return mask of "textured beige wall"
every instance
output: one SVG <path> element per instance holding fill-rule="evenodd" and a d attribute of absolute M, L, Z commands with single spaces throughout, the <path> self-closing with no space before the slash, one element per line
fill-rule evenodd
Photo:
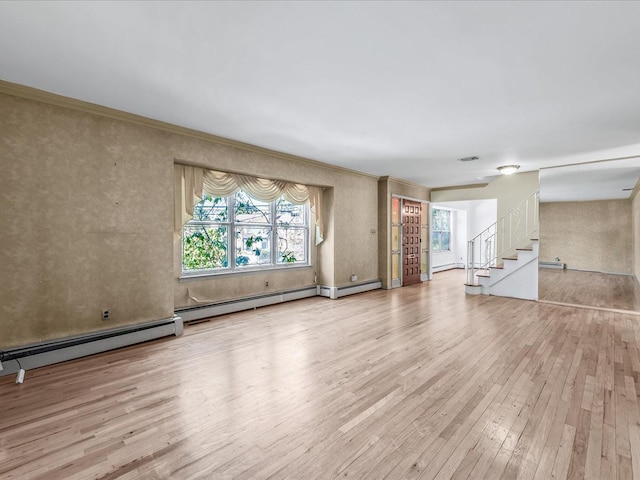
<path fill-rule="evenodd" d="M 162 152 L 167 149 L 167 137 L 165 133 L 0 94 L 0 154 L 2 173 L 0 177 L 0 264 L 2 269 L 0 275 L 0 348 L 23 344 L 121 325 L 171 317 L 173 313 L 172 223 L 169 212 L 172 207 L 172 162 Z M 112 319 L 108 323 L 101 320 L 101 308 L 110 308 Z"/>
<path fill-rule="evenodd" d="M 567 202 L 540 203 L 540 261 L 554 261 L 556 257 L 566 264 L 566 268 L 628 274 L 633 272 L 633 250 L 631 202 L 627 200 L 609 200 L 605 201 Z"/>
<path fill-rule="evenodd" d="M 349 183 L 341 188 L 334 188 L 334 229 L 338 234 L 334 235 L 335 246 L 334 267 L 334 285 L 341 286 L 351 284 L 350 278 L 352 274 L 357 274 L 359 283 L 379 278 L 377 259 L 378 245 L 377 222 L 377 179 L 365 177 L 353 177 Z"/>
<path fill-rule="evenodd" d="M 378 253 L 379 275 L 384 288 L 391 288 L 391 253 L 390 255 L 391 234 L 389 229 L 391 220 L 391 199 L 393 195 L 425 201 L 429 202 L 430 189 L 425 187 L 390 177 L 381 177 L 378 183 L 378 217 L 379 243 Z"/>
<path fill-rule="evenodd" d="M 377 222 L 377 178 L 339 170 L 322 164 L 291 159 L 88 113 L 0 93 L 0 158 L 2 170 L 0 177 L 0 266 L 0 329 L 0 349 L 112 327 L 171 317 L 175 308 L 190 304 L 189 294 L 209 300 L 223 300 L 314 284 L 315 273 L 321 282 L 333 286 L 347 284 L 352 271 L 363 281 L 378 279 L 376 226 Z M 173 187 L 173 162 L 328 187 L 325 194 L 326 240 L 319 248 L 316 264 L 309 268 L 218 277 L 212 280 L 179 282 L 180 265 L 175 253 L 180 250 L 172 231 Z M 111 308 L 113 318 L 108 322 L 101 321 L 101 308 Z"/>
<path fill-rule="evenodd" d="M 318 247 L 318 267 L 317 282 L 321 285 L 335 285 L 335 277 L 334 260 L 335 254 L 334 237 L 335 226 L 334 217 L 334 188 L 325 188 L 323 195 L 324 225 L 324 240 Z"/>

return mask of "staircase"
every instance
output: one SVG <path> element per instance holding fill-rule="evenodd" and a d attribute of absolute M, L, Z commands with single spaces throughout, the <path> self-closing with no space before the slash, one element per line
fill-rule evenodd
<path fill-rule="evenodd" d="M 538 292 L 538 256 L 539 246 L 537 237 L 538 223 L 538 192 L 534 192 L 505 215 L 474 238 L 468 242 L 465 291 L 469 294 L 478 294 L 502 296 L 533 300 L 537 300 Z"/>
<path fill-rule="evenodd" d="M 516 255 L 502 258 L 502 263 L 476 272 L 474 284 L 465 284 L 465 292 L 471 294 L 480 294 L 510 297 L 533 300 L 537 300 L 538 286 L 538 239 L 531 239 L 530 246 L 516 249 Z"/>

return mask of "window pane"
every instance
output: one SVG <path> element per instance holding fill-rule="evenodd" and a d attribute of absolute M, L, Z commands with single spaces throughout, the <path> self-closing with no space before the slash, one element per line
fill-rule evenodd
<path fill-rule="evenodd" d="M 399 273 L 399 259 L 400 255 L 399 254 L 395 254 L 393 255 L 392 256 L 392 279 L 398 279 L 400 278 Z"/>
<path fill-rule="evenodd" d="M 392 226 L 392 237 L 391 250 L 394 251 L 399 251 L 400 249 L 399 227 L 397 226 Z"/>
<path fill-rule="evenodd" d="M 271 221 L 270 204 L 253 198 L 244 192 L 239 190 L 235 195 L 234 212 L 236 223 L 270 223 Z"/>
<path fill-rule="evenodd" d="M 306 250 L 306 233 L 305 229 L 295 228 L 278 228 L 276 232 L 277 234 L 278 245 L 277 260 L 278 263 L 295 263 L 306 262 L 305 254 Z"/>
<path fill-rule="evenodd" d="M 441 235 L 441 250 L 444 251 L 449 251 L 450 249 L 450 236 L 449 232 L 442 232 Z"/>
<path fill-rule="evenodd" d="M 441 210 L 440 212 L 441 218 L 441 228 L 439 228 L 443 231 L 450 231 L 450 212 L 445 210 Z"/>
<path fill-rule="evenodd" d="M 227 222 L 228 218 L 228 209 L 226 197 L 214 197 L 205 194 L 201 202 L 198 203 L 194 208 L 194 213 L 193 220 L 198 221 Z"/>
<path fill-rule="evenodd" d="M 432 235 L 432 251 L 437 252 L 441 250 L 441 245 L 440 232 L 434 231 Z"/>
<path fill-rule="evenodd" d="M 298 205 L 290 203 L 283 198 L 281 198 L 276 201 L 276 223 L 279 225 L 305 225 L 305 218 L 304 214 L 305 210 L 305 205 Z"/>
<path fill-rule="evenodd" d="M 186 225 L 183 230 L 183 247 L 182 264 L 184 270 L 195 270 L 224 268 L 228 267 L 228 239 L 226 226 Z"/>
<path fill-rule="evenodd" d="M 392 197 L 392 223 L 396 224 L 400 223 L 400 214 L 399 216 L 400 208 L 400 199 L 396 197 Z"/>
<path fill-rule="evenodd" d="M 271 259 L 270 254 L 271 250 L 270 239 L 270 229 L 267 227 L 236 227 L 236 253 L 235 262 L 236 266 L 246 266 L 271 264 Z"/>
<path fill-rule="evenodd" d="M 441 228 L 440 216 L 439 214 L 440 210 L 435 209 L 433 210 L 432 219 L 433 229 L 438 232 Z"/>

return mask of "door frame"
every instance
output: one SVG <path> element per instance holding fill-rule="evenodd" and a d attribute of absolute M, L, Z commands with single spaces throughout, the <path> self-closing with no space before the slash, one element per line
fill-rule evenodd
<path fill-rule="evenodd" d="M 432 202 L 422 199 L 396 194 L 391 194 L 391 201 L 389 219 L 389 243 L 390 247 L 389 252 L 391 262 L 393 257 L 392 248 L 393 244 L 392 233 L 392 226 L 393 224 L 391 210 L 393 207 L 393 199 L 396 198 L 400 200 L 400 212 L 402 212 L 403 200 L 420 203 L 422 208 L 427 208 L 427 268 L 426 272 L 420 272 L 420 282 L 428 281 L 432 279 L 432 271 L 431 230 Z M 403 282 L 402 261 L 402 250 L 400 247 L 399 270 L 399 279 L 393 279 L 393 268 L 391 268 L 391 288 L 401 287 Z M 399 230 L 399 245 L 402 246 L 402 227 Z M 424 248 L 421 245 L 421 250 L 420 254 L 422 258 Z M 424 224 L 421 223 L 421 230 Z M 399 225 L 402 226 L 402 220 Z"/>

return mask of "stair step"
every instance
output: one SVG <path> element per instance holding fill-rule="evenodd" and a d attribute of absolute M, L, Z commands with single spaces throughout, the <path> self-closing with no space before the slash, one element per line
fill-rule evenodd
<path fill-rule="evenodd" d="M 504 265 L 495 265 L 497 266 L 492 266 L 488 268 L 495 269 L 504 269 Z"/>
<path fill-rule="evenodd" d="M 464 285 L 468 287 L 481 287 L 481 285 L 479 284 L 473 284 L 465 283 Z"/>
<path fill-rule="evenodd" d="M 478 277 L 490 278 L 491 275 L 489 274 L 483 274 L 479 273 L 475 275 Z"/>
<path fill-rule="evenodd" d="M 518 260 L 517 256 L 512 256 L 514 257 L 502 257 L 503 260 L 512 260 L 516 261 Z"/>
<path fill-rule="evenodd" d="M 539 241 L 539 239 L 537 238 L 532 238 L 529 240 L 534 241 Z"/>
<path fill-rule="evenodd" d="M 533 251 L 533 248 L 531 247 L 526 247 L 522 248 L 516 248 L 516 251 Z"/>

